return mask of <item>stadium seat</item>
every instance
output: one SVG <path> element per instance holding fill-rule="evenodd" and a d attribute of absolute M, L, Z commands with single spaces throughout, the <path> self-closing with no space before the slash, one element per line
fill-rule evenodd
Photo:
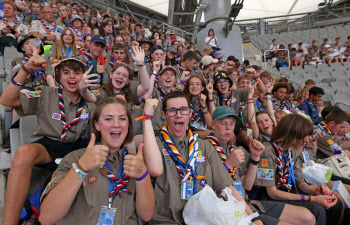
<path fill-rule="evenodd" d="M 12 60 L 16 58 L 22 57 L 24 55 L 21 53 L 17 52 L 17 48 L 5 47 L 4 53 L 5 63 L 5 75 L 6 81 L 10 81 L 11 79 L 11 78 Z"/>

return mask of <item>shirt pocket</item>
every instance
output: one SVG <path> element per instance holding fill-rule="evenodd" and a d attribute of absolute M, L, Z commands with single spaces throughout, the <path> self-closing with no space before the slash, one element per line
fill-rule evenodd
<path fill-rule="evenodd" d="M 212 175 L 213 177 L 211 165 L 207 163 L 209 162 L 205 162 L 202 164 L 198 164 L 197 162 L 197 182 L 196 180 L 197 188 L 197 192 L 204 188 L 206 184 L 212 187 L 213 187 L 213 182 Z"/>

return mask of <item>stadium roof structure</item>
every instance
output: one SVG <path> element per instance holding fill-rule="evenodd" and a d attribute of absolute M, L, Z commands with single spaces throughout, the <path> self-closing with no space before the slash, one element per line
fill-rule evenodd
<path fill-rule="evenodd" d="M 243 7 L 235 21 L 261 18 L 283 16 L 295 14 L 314 12 L 318 10 L 318 5 L 325 2 L 325 0 L 244 0 Z M 127 0 L 133 2 L 151 10 L 157 12 L 166 16 L 168 15 L 169 0 Z M 176 5 L 180 4 L 184 5 L 190 0 L 176 0 Z M 333 4 L 337 2 L 342 0 L 333 0 Z M 236 0 L 231 0 L 232 5 Z M 202 16 L 202 23 L 207 21 L 203 21 L 203 17 Z M 197 0 L 198 4 L 201 0 Z"/>

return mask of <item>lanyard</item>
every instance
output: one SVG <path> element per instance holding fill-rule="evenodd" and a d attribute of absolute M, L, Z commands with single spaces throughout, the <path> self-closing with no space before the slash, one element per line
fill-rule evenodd
<path fill-rule="evenodd" d="M 259 111 L 262 111 L 262 106 L 259 100 L 257 98 L 256 102 L 257 108 L 258 106 Z"/>
<path fill-rule="evenodd" d="M 288 178 L 288 184 L 292 183 L 291 182 L 290 180 L 292 180 L 293 183 L 296 191 L 298 193 L 297 187 L 295 179 L 294 168 L 294 164 L 292 158 L 291 149 L 287 150 L 289 151 L 290 167 L 289 165 L 290 171 L 290 176 Z"/>

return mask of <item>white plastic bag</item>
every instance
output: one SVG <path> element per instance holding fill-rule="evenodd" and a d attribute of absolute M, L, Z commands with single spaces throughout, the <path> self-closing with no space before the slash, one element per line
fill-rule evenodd
<path fill-rule="evenodd" d="M 330 179 L 332 175 L 332 169 L 329 167 L 322 164 L 316 163 L 313 161 L 311 160 L 306 163 L 303 164 L 303 166 L 302 170 L 305 181 L 310 184 L 319 185 L 324 185 L 329 182 Z"/>
<path fill-rule="evenodd" d="M 213 225 L 211 224 L 220 225 L 246 225 L 250 224 L 250 220 L 258 215 L 257 213 L 252 215 L 248 217 L 245 211 L 245 202 L 241 201 L 237 201 L 231 194 L 231 189 L 227 187 L 224 189 L 222 195 L 225 194 L 227 196 L 228 202 L 218 198 L 210 186 L 206 185 L 202 190 L 193 196 L 188 201 L 184 209 L 183 214 L 184 219 L 186 224 L 191 225 Z"/>

